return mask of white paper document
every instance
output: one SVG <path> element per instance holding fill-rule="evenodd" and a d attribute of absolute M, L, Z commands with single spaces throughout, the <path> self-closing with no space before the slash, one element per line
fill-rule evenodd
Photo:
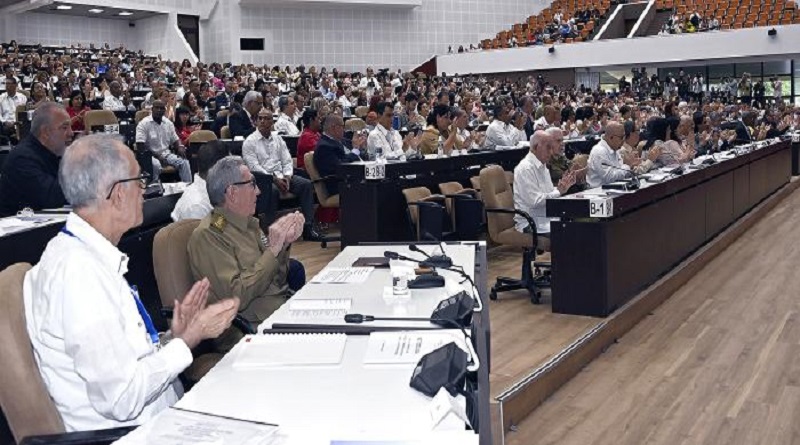
<path fill-rule="evenodd" d="M 352 299 L 290 299 L 288 311 L 290 319 L 316 319 L 320 318 L 327 319 L 342 319 L 349 311 L 352 305 Z"/>
<path fill-rule="evenodd" d="M 342 283 L 353 284 L 364 283 L 368 278 L 374 267 L 328 267 L 324 269 L 311 280 L 312 283 L 321 283 L 325 284 Z"/>
<path fill-rule="evenodd" d="M 307 366 L 338 365 L 341 361 L 347 339 L 346 334 L 268 334 L 268 335 L 247 336 L 240 345 L 236 347 L 237 354 L 233 365 L 234 369 L 291 366 Z"/>
<path fill-rule="evenodd" d="M 274 438 L 279 426 L 227 418 L 201 413 L 193 412 L 170 408 L 161 413 L 158 417 L 120 439 L 114 445 L 138 445 L 142 444 L 177 445 L 271 445 L 275 443 Z"/>
<path fill-rule="evenodd" d="M 371 333 L 364 360 L 364 364 L 402 364 L 417 363 L 422 356 L 444 345 L 454 341 L 458 344 L 459 336 L 463 337 L 460 332 L 456 335 L 450 332 L 436 331 L 414 331 L 412 332 L 375 332 Z"/>

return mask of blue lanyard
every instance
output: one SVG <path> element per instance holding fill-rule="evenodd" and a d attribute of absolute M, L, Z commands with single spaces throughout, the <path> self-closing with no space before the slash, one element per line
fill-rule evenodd
<path fill-rule="evenodd" d="M 130 285 L 130 290 L 136 304 L 138 312 L 142 319 L 148 334 L 153 344 L 157 345 L 159 341 L 158 331 L 156 329 L 152 320 L 143 304 L 140 300 L 137 287 L 134 285 Z M 61 232 L 76 239 L 81 240 L 75 234 L 70 231 L 65 226 L 61 228 Z"/>

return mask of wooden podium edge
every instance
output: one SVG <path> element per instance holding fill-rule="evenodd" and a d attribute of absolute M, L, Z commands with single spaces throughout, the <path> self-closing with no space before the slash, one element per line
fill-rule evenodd
<path fill-rule="evenodd" d="M 683 261 L 663 277 L 637 295 L 617 311 L 581 336 L 563 350 L 492 400 L 491 410 L 496 440 L 494 444 L 504 444 L 505 433 L 513 428 L 589 363 L 661 304 L 778 204 L 800 186 L 800 178 L 795 177 L 763 200 L 747 213 Z"/>

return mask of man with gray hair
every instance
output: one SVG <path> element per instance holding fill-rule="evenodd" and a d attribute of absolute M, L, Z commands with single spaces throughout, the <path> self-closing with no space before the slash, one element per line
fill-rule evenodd
<path fill-rule="evenodd" d="M 206 307 L 209 283 L 205 278 L 197 282 L 181 301 L 174 302 L 174 315 L 169 332 L 159 334 L 138 295 L 137 289 L 126 281 L 128 257 L 116 247 L 124 233 L 142 223 L 143 189 L 147 183 L 132 152 L 117 139 L 106 135 L 93 135 L 80 139 L 66 150 L 59 172 L 59 181 L 73 209 L 60 233 L 49 242 L 39 263 L 25 275 L 23 289 L 26 324 L 39 371 L 68 431 L 85 431 L 141 424 L 175 403 L 184 391 L 177 375 L 192 363 L 192 349 L 203 340 L 214 338 L 227 329 L 238 310 L 239 301 L 235 297 Z"/>
<path fill-rule="evenodd" d="M 279 115 L 278 119 L 275 124 L 275 130 L 288 136 L 297 136 L 301 133 L 296 125 L 294 117 L 297 109 L 295 98 L 290 96 L 281 96 L 278 101 Z"/>
<path fill-rule="evenodd" d="M 549 237 L 550 229 L 550 219 L 546 217 L 546 200 L 561 197 L 575 182 L 575 175 L 571 172 L 567 172 L 561 179 L 555 188 L 546 165 L 552 154 L 553 137 L 543 130 L 536 130 L 531 138 L 530 143 L 530 152 L 520 162 L 514 170 L 514 180 L 513 187 L 515 208 L 525 212 L 534 219 L 536 227 L 531 227 L 526 219 L 519 215 L 514 215 L 515 227 L 519 232 L 530 233 L 534 232 L 543 237 Z M 542 244 L 547 247 L 547 242 Z"/>
<path fill-rule="evenodd" d="M 24 208 L 38 209 L 63 207 L 67 202 L 58 181 L 59 161 L 73 136 L 70 117 L 62 105 L 52 102 L 44 102 L 35 110 L 30 132 L 7 157 L 0 180 L 0 216 L 9 216 Z"/>
<path fill-rule="evenodd" d="M 232 137 L 240 137 L 245 138 L 255 131 L 256 118 L 264 103 L 261 93 L 251 90 L 246 93 L 242 103 L 242 108 L 229 116 L 229 127 Z"/>
<path fill-rule="evenodd" d="M 228 156 L 218 161 L 209 171 L 206 179 L 209 198 L 214 210 L 202 220 L 189 239 L 188 249 L 193 277 L 208 277 L 211 284 L 210 301 L 217 301 L 234 294 L 242 299 L 240 315 L 257 326 L 283 304 L 292 290 L 298 290 L 305 282 L 305 272 L 301 263 L 289 258 L 289 247 L 302 233 L 305 220 L 302 214 L 296 212 L 284 216 L 271 225 L 266 236 L 261 230 L 258 219 L 254 217 L 257 197 L 260 193 L 254 177 L 240 157 Z M 231 328 L 227 333 L 215 342 L 216 349 L 225 353 L 237 342 L 242 334 Z"/>

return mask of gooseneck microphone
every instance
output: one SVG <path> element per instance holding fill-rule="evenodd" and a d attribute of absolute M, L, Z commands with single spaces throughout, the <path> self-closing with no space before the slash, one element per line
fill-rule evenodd
<path fill-rule="evenodd" d="M 446 286 L 444 277 L 436 273 L 435 267 L 428 264 L 423 264 L 424 260 L 420 260 L 411 258 L 392 251 L 384 251 L 384 257 L 391 260 L 400 260 L 413 262 L 433 269 L 432 273 L 419 276 L 413 280 L 409 280 L 408 285 L 409 289 L 414 289 L 437 288 Z"/>
<path fill-rule="evenodd" d="M 449 268 L 453 266 L 453 263 L 451 258 L 445 254 L 442 248 L 442 255 L 430 255 L 415 244 L 409 244 L 409 250 L 420 253 L 426 257 L 426 260 L 420 262 L 420 265 L 424 267 L 441 268 Z"/>
<path fill-rule="evenodd" d="M 639 188 L 640 184 L 640 180 L 638 176 L 632 169 L 627 169 L 623 168 L 604 162 L 601 163 L 602 166 L 625 172 L 632 177 L 628 180 L 628 185 L 626 186 L 626 190 L 634 190 Z"/>

